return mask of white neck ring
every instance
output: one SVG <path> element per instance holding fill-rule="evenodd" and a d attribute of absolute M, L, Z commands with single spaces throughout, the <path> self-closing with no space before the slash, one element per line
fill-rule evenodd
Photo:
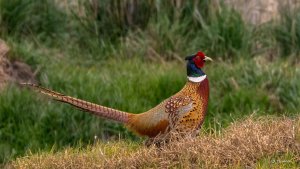
<path fill-rule="evenodd" d="M 206 75 L 201 75 L 203 76 L 195 77 L 191 77 L 189 76 L 187 77 L 189 81 L 198 83 L 204 81 L 202 80 L 206 79 Z"/>

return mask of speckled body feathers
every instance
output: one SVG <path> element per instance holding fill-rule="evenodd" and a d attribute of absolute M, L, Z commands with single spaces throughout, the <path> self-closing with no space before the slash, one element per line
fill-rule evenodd
<path fill-rule="evenodd" d="M 188 81 L 181 91 L 172 96 L 161 103 L 152 109 L 144 113 L 139 114 L 130 117 L 126 125 L 132 130 L 138 134 L 151 137 L 154 137 L 158 135 L 167 133 L 171 131 L 175 131 L 187 133 L 196 133 L 199 128 L 203 122 L 206 112 L 208 102 L 209 94 L 209 83 L 207 79 L 206 79 L 199 83 L 190 82 Z"/>

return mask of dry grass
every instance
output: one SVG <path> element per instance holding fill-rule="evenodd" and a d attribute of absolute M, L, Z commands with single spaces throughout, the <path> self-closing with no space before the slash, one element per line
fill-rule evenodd
<path fill-rule="evenodd" d="M 239 167 L 252 166 L 260 167 L 259 162 L 266 157 L 269 161 L 266 163 L 272 163 L 268 157 L 277 157 L 286 154 L 291 154 L 290 160 L 291 166 L 298 167 L 300 159 L 300 118 L 297 120 L 292 120 L 288 118 L 276 118 L 267 117 L 258 119 L 250 118 L 234 123 L 220 134 L 203 134 L 197 138 L 189 138 L 182 141 L 174 142 L 160 149 L 153 147 L 149 148 L 131 143 L 119 142 L 104 144 L 98 143 L 97 145 L 80 150 L 70 148 L 58 153 L 43 153 L 20 158 L 10 164 L 7 168 L 165 168 L 169 167 L 190 168 L 197 168 L 201 167 L 218 168 L 233 166 Z"/>
<path fill-rule="evenodd" d="M 288 8 L 292 9 L 299 8 L 300 4 L 299 0 L 284 0 L 286 1 L 278 0 L 253 0 L 249 1 L 231 0 L 225 0 L 225 3 L 228 4 L 239 11 L 244 19 L 252 24 L 262 24 L 274 19 L 278 19 L 280 14 L 280 10 L 285 9 L 283 8 Z"/>

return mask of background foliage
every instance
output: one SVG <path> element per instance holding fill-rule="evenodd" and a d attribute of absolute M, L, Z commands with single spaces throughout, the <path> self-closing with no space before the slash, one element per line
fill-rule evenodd
<path fill-rule="evenodd" d="M 300 46 L 300 15 L 297 9 L 282 13 L 279 19 L 258 26 L 245 23 L 239 13 L 222 3 L 215 3 L 216 1 L 166 1 L 102 1 L 98 0 L 81 2 L 75 7 L 62 6 L 52 0 L 0 0 L 0 35 L 12 48 L 9 57 L 29 63 L 34 70 L 38 70 L 38 80 L 42 85 L 66 94 L 118 109 L 136 113 L 146 111 L 179 90 L 186 83 L 183 57 L 201 49 L 216 61 L 207 65 L 205 69 L 210 81 L 211 93 L 208 115 L 203 129 L 215 132 L 237 119 L 251 114 L 260 115 L 267 114 L 293 116 L 299 112 L 300 90 L 299 50 Z M 115 139 L 120 137 L 137 141 L 141 141 L 121 126 L 115 123 L 100 119 L 67 106 L 46 99 L 31 91 L 21 89 L 16 85 L 12 85 L 0 93 L 0 161 L 3 162 L 22 155 L 27 151 L 35 152 L 40 150 L 59 149 L 68 146 L 88 145 L 94 142 L 96 137 L 102 140 Z"/>

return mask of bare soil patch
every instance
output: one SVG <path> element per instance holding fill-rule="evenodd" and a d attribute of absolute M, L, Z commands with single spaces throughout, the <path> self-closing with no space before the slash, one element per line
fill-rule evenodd
<path fill-rule="evenodd" d="M 8 59 L 8 57 L 10 50 L 9 46 L 2 40 L 0 38 L 0 90 L 4 89 L 8 84 L 15 83 L 20 83 L 27 82 L 34 83 L 38 82 L 35 79 L 35 74 L 32 70 L 30 66 L 20 61 L 14 60 L 12 61 Z"/>

